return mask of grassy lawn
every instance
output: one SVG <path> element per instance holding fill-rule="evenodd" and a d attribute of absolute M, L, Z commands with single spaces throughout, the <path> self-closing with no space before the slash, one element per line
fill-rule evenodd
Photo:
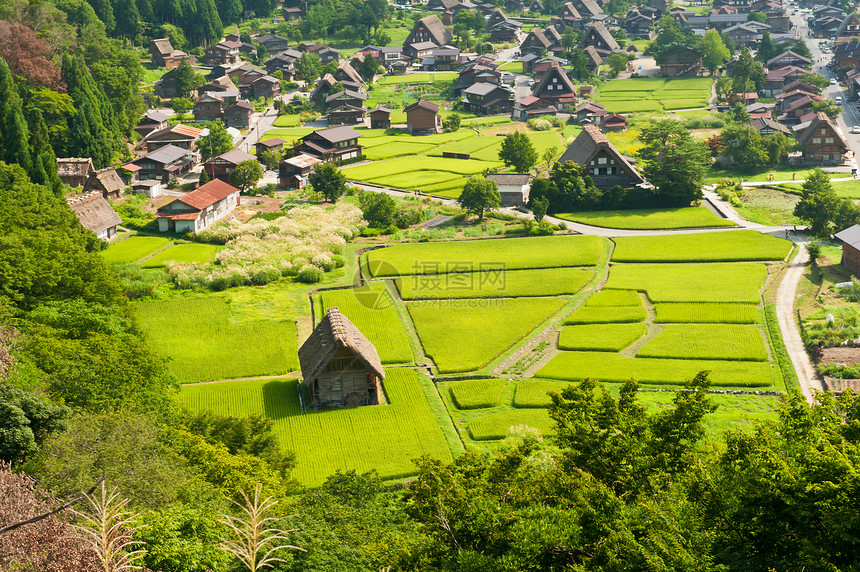
<path fill-rule="evenodd" d="M 724 227 L 737 226 L 727 219 L 722 219 L 704 206 L 668 209 L 649 209 L 610 211 L 597 211 L 555 214 L 555 216 L 564 220 L 595 226 L 609 228 L 643 230 L 695 228 Z"/>
<path fill-rule="evenodd" d="M 658 323 L 716 323 L 739 324 L 754 324 L 757 320 L 757 312 L 755 304 L 737 303 L 686 303 L 661 303 L 655 304 L 655 311 L 656 315 L 654 321 Z"/>
<path fill-rule="evenodd" d="M 394 306 L 394 301 L 384 283 L 372 283 L 359 288 L 322 291 L 319 295 L 323 307 L 316 317 L 317 321 L 321 319 L 324 311 L 331 307 L 337 307 L 375 346 L 383 363 L 412 363 L 414 358 L 411 346 L 406 332 Z"/>
<path fill-rule="evenodd" d="M 298 369 L 296 324 L 291 320 L 262 320 L 237 324 L 232 323 L 230 306 L 227 297 L 218 294 L 201 297 L 178 298 L 164 301 L 139 302 L 133 305 L 138 322 L 147 335 L 150 345 L 161 356 L 169 359 L 169 368 L 179 381 L 184 383 L 267 375 L 282 375 Z"/>
<path fill-rule="evenodd" d="M 744 182 L 768 182 L 770 175 L 774 175 L 775 181 L 790 181 L 794 180 L 801 181 L 805 180 L 813 171 L 813 169 L 800 169 L 790 166 L 782 166 L 765 170 L 758 172 L 743 172 L 731 169 L 723 169 L 713 166 L 706 177 L 705 184 L 714 184 L 721 180 L 726 178 L 736 180 L 740 179 Z M 831 178 L 841 178 L 850 177 L 850 173 L 844 173 L 830 172 L 824 171 Z"/>
<path fill-rule="evenodd" d="M 767 269 L 764 264 L 748 263 L 714 263 L 710 264 L 616 264 L 611 267 L 609 279 L 604 287 L 621 289 L 645 291 L 650 299 L 655 302 L 737 302 L 761 304 L 760 291 L 767 276 Z"/>
<path fill-rule="evenodd" d="M 651 358 L 666 358 L 716 360 L 767 361 L 768 357 L 763 337 L 759 328 L 754 325 L 720 324 L 669 324 L 639 350 L 636 357 Z"/>
<path fill-rule="evenodd" d="M 396 284 L 403 300 L 467 298 L 545 296 L 570 295 L 576 293 L 590 281 L 594 275 L 593 270 L 578 268 L 553 268 L 551 269 L 521 270 L 506 271 L 501 269 L 484 272 L 464 272 L 428 275 L 415 275 L 397 279 Z"/>
<path fill-rule="evenodd" d="M 433 359 L 440 371 L 447 373 L 473 371 L 480 368 L 520 339 L 562 307 L 564 300 L 556 298 L 497 298 L 476 300 L 439 300 L 406 303 L 426 354 Z"/>
<path fill-rule="evenodd" d="M 561 329 L 559 337 L 558 348 L 564 350 L 599 351 L 620 351 L 646 334 L 646 325 L 639 323 L 620 323 L 618 324 L 589 324 L 566 326 Z"/>
<path fill-rule="evenodd" d="M 134 236 L 127 239 L 109 246 L 102 254 L 105 260 L 110 263 L 130 263 L 139 260 L 157 250 L 166 246 L 170 241 L 169 239 L 160 237 L 152 237 Z"/>
<path fill-rule="evenodd" d="M 440 274 L 452 272 L 470 272 L 503 268 L 509 270 L 533 268 L 545 268 L 596 265 L 603 253 L 603 242 L 597 236 L 571 236 L 528 237 L 524 238 L 437 242 L 403 244 L 367 252 L 366 261 L 373 277 L 389 277 L 414 274 Z"/>
<path fill-rule="evenodd" d="M 772 226 L 798 225 L 802 222 L 793 215 L 794 207 L 801 198 L 797 195 L 768 188 L 753 187 L 745 189 L 741 198 L 743 206 L 734 207 L 740 216 L 752 222 Z M 851 183 L 839 183 L 834 185 L 837 190 L 839 186 Z"/>
<path fill-rule="evenodd" d="M 792 248 L 792 242 L 752 230 L 739 230 L 730 232 L 630 237 L 617 237 L 613 239 L 616 245 L 612 255 L 613 262 L 703 262 L 776 260 L 784 260 Z"/>
<path fill-rule="evenodd" d="M 292 142 L 293 140 L 297 140 L 314 131 L 314 128 L 308 128 L 295 127 L 291 128 L 274 128 L 266 132 L 262 139 L 263 141 L 278 138 L 280 138 L 288 142 Z"/>
<path fill-rule="evenodd" d="M 505 380 L 497 379 L 482 379 L 478 380 L 466 380 L 453 382 L 447 386 L 455 405 L 459 409 L 478 409 L 495 407 L 499 405 L 501 397 L 506 385 Z"/>
<path fill-rule="evenodd" d="M 631 378 L 645 384 L 659 384 L 682 385 L 701 371 L 709 370 L 711 382 L 716 386 L 739 387 L 769 387 L 773 385 L 771 366 L 768 362 L 738 361 L 635 358 L 607 352 L 565 352 L 556 356 L 536 374 L 538 377 L 574 381 L 590 378 L 606 382 L 622 383 Z"/>
<path fill-rule="evenodd" d="M 289 115 L 281 115 L 275 119 L 274 123 L 274 127 L 279 128 L 283 128 L 296 127 L 302 124 L 300 114 L 291 114 Z"/>
<path fill-rule="evenodd" d="M 520 61 L 515 61 L 513 62 L 509 62 L 501 65 L 500 70 L 502 71 L 519 74 L 523 74 L 523 63 Z"/>
<path fill-rule="evenodd" d="M 423 384 L 430 384 L 410 369 L 387 370 L 383 385 L 389 404 L 335 410 L 302 412 L 298 397 L 298 383 L 294 380 L 265 380 L 185 386 L 178 396 L 179 402 L 192 411 L 210 410 L 223 415 L 245 416 L 259 413 L 273 420 L 273 428 L 283 449 L 295 452 L 296 466 L 292 473 L 303 486 L 317 486 L 338 470 L 364 472 L 375 470 L 382 478 L 394 478 L 412 475 L 416 472 L 412 459 L 425 455 L 449 463 L 453 458 L 432 408 L 442 408 L 437 395 L 432 403 L 427 398 L 435 394 L 435 390 L 425 391 Z"/>
<path fill-rule="evenodd" d="M 193 243 L 185 243 L 172 246 L 162 251 L 140 265 L 144 268 L 155 268 L 164 266 L 168 262 L 196 264 L 203 264 L 209 261 L 221 247 L 216 245 Z"/>
<path fill-rule="evenodd" d="M 392 85 L 408 85 L 429 84 L 437 82 L 450 82 L 458 77 L 457 72 L 416 72 L 406 75 L 401 75 L 383 76 L 377 81 L 377 85 L 385 86 Z"/>

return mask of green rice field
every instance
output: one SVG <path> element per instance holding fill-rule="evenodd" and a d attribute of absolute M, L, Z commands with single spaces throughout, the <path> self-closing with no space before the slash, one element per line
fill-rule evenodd
<path fill-rule="evenodd" d="M 414 275 L 397 279 L 396 284 L 401 296 L 405 300 L 462 298 L 514 297 L 529 296 L 553 296 L 575 294 L 595 276 L 593 270 L 573 267 L 548 269 L 472 272 L 463 272 L 429 275 Z"/>
<path fill-rule="evenodd" d="M 609 288 L 644 291 L 653 302 L 735 302 L 761 304 L 760 291 L 767 276 L 767 269 L 764 264 L 748 263 L 676 264 L 658 264 L 616 264 L 611 266 L 609 278 L 604 287 Z"/>
<path fill-rule="evenodd" d="M 695 303 L 680 303 L 661 303 L 655 304 L 655 323 L 715 323 L 738 324 L 755 324 L 757 319 L 757 310 L 754 304 L 744 303 L 711 303 L 707 302 Z"/>
<path fill-rule="evenodd" d="M 643 302 L 639 293 L 633 290 L 608 290 L 604 289 L 590 296 L 586 301 L 584 306 L 595 307 L 635 306 L 642 306 Z"/>
<path fill-rule="evenodd" d="M 480 379 L 476 380 L 466 380 L 453 382 L 447 387 L 457 408 L 466 410 L 471 409 L 491 408 L 499 405 L 500 399 L 506 384 L 505 380 L 497 379 Z"/>
<path fill-rule="evenodd" d="M 594 100 L 608 107 L 606 111 L 620 113 L 643 112 L 654 112 L 705 107 L 710 96 L 713 79 L 705 78 L 664 79 L 659 78 L 632 78 L 628 79 L 616 79 L 605 83 L 595 92 Z"/>
<path fill-rule="evenodd" d="M 632 323 L 641 322 L 645 320 L 647 316 L 646 310 L 641 306 L 619 306 L 615 307 L 605 306 L 584 306 L 577 309 L 564 320 L 564 324 L 593 324 L 616 323 Z"/>
<path fill-rule="evenodd" d="M 716 360 L 766 361 L 768 357 L 764 339 L 759 328 L 753 325 L 721 324 L 668 324 L 656 336 L 645 344 L 637 353 L 637 357 L 648 358 L 666 358 Z"/>
<path fill-rule="evenodd" d="M 383 405 L 302 413 L 296 380 L 255 380 L 184 386 L 178 396 L 179 402 L 192 411 L 210 410 L 223 415 L 246 416 L 252 414 L 262 414 L 273 420 L 273 428 L 283 449 L 296 453 L 296 467 L 291 473 L 304 486 L 318 486 L 337 471 L 354 471 L 362 473 L 374 470 L 383 478 L 405 477 L 416 473 L 412 460 L 423 455 L 449 463 L 452 459 L 451 452 L 422 387 L 423 382 L 412 369 L 388 369 L 383 384 L 389 404 Z"/>
<path fill-rule="evenodd" d="M 147 335 L 148 343 L 158 355 L 169 359 L 168 367 L 181 383 L 186 383 L 270 375 L 283 375 L 298 369 L 296 324 L 291 321 L 262 320 L 237 324 L 231 323 L 231 315 L 227 298 L 223 296 L 210 295 L 203 297 L 186 297 L 167 300 L 134 303 L 133 308 L 139 325 Z"/>
<path fill-rule="evenodd" d="M 731 232 L 627 237 L 613 238 L 616 246 L 611 257 L 614 262 L 717 262 L 740 261 L 777 261 L 785 259 L 793 247 L 790 241 L 752 230 L 739 230 Z"/>
<path fill-rule="evenodd" d="M 560 350 L 602 351 L 619 351 L 625 348 L 643 336 L 646 331 L 646 325 L 640 323 L 592 324 L 565 326 L 560 331 L 558 346 Z"/>
<path fill-rule="evenodd" d="M 548 408 L 551 404 L 551 400 L 547 393 L 552 391 L 559 393 L 571 383 L 565 382 L 536 379 L 528 379 L 526 380 L 520 380 L 517 384 L 513 405 L 518 408 Z"/>
<path fill-rule="evenodd" d="M 622 383 L 632 378 L 644 384 L 673 385 L 682 385 L 697 375 L 700 371 L 709 370 L 711 383 L 716 386 L 735 387 L 771 387 L 773 383 L 770 364 L 766 362 L 752 361 L 661 359 L 653 358 L 634 358 L 606 352 L 563 352 L 555 357 L 536 373 L 536 377 L 574 381 L 590 378 L 606 382 Z"/>
<path fill-rule="evenodd" d="M 527 334 L 561 308 L 564 300 L 556 298 L 498 298 L 475 300 L 440 300 L 416 302 L 406 302 L 425 352 L 436 364 L 440 372 L 447 373 L 474 371 L 483 366 Z"/>
<path fill-rule="evenodd" d="M 384 364 L 413 362 L 414 358 L 409 339 L 395 308 L 394 301 L 385 284 L 381 283 L 369 283 L 359 288 L 336 290 L 326 290 L 319 293 L 324 310 L 333 307 L 338 307 L 342 314 L 355 324 L 358 329 L 374 344 Z M 316 317 L 318 321 L 322 318 L 321 314 Z"/>
<path fill-rule="evenodd" d="M 167 238 L 157 237 L 132 236 L 120 242 L 110 245 L 102 254 L 103 258 L 110 263 L 130 263 L 135 262 L 156 251 L 168 245 L 171 241 Z"/>
<path fill-rule="evenodd" d="M 551 236 L 505 239 L 498 239 L 400 244 L 366 253 L 366 266 L 373 277 L 390 277 L 415 274 L 435 274 L 479 271 L 483 268 L 495 269 L 502 268 L 509 270 L 522 269 L 596 265 L 603 253 L 603 241 L 597 236 Z"/>
<path fill-rule="evenodd" d="M 160 252 L 154 256 L 148 259 L 140 265 L 144 268 L 154 268 L 161 267 L 168 263 L 204 264 L 213 258 L 215 254 L 221 247 L 215 245 L 195 243 L 182 243 L 170 247 Z"/>
<path fill-rule="evenodd" d="M 650 230 L 696 228 L 729 227 L 737 226 L 734 222 L 721 218 L 705 207 L 701 206 L 669 209 L 648 209 L 613 211 L 596 211 L 554 214 L 557 218 L 587 225 L 600 227 L 633 230 Z"/>
<path fill-rule="evenodd" d="M 554 430 L 554 423 L 545 410 L 537 409 L 524 409 L 507 411 L 479 418 L 470 423 L 468 429 L 472 438 L 479 441 L 486 440 L 496 440 L 504 438 L 513 432 L 518 433 L 535 430 L 541 435 L 551 435 Z"/>

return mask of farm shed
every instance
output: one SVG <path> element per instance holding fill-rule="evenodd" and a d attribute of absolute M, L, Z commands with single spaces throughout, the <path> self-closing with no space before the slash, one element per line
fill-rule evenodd
<path fill-rule="evenodd" d="M 407 118 L 407 132 L 414 135 L 418 135 L 437 134 L 442 132 L 441 118 L 439 116 L 439 105 L 423 100 L 418 101 L 404 108 Z"/>
<path fill-rule="evenodd" d="M 77 197 L 68 197 L 67 202 L 69 207 L 77 216 L 83 227 L 94 232 L 102 240 L 109 240 L 115 236 L 117 225 L 121 224 L 121 219 L 99 191 L 91 191 Z"/>
<path fill-rule="evenodd" d="M 518 173 L 501 173 L 499 174 L 490 174 L 486 175 L 486 179 L 497 184 L 501 200 L 500 203 L 502 207 L 513 206 L 518 206 L 527 203 L 529 199 L 530 183 L 530 175 L 527 173 L 522 174 Z"/>
<path fill-rule="evenodd" d="M 855 274 L 860 274 L 860 225 L 854 225 L 834 235 L 842 244 L 842 253 L 841 264 L 850 271 Z"/>
<path fill-rule="evenodd" d="M 332 306 L 299 350 L 298 354 L 304 383 L 307 387 L 312 407 L 353 407 L 363 405 L 376 405 L 383 401 L 381 381 L 386 377 L 377 350 L 352 322 L 342 315 L 337 307 Z"/>

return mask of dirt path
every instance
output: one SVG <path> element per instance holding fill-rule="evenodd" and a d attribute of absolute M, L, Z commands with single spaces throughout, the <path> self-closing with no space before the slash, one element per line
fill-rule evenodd
<path fill-rule="evenodd" d="M 789 266 L 777 290 L 776 307 L 778 321 L 785 345 L 797 375 L 801 389 L 808 402 L 812 402 L 814 391 L 824 391 L 823 385 L 807 354 L 799 332 L 794 305 L 798 283 L 801 277 L 808 258 L 808 254 L 804 243 L 798 243 L 798 253 Z"/>

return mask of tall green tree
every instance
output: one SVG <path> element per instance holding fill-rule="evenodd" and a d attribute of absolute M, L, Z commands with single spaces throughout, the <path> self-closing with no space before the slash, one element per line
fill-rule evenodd
<path fill-rule="evenodd" d="M 175 70 L 173 77 L 177 92 L 180 97 L 187 98 L 195 90 L 205 84 L 205 80 L 204 76 L 195 70 L 186 60 L 182 60 Z"/>
<path fill-rule="evenodd" d="M 254 188 L 263 175 L 262 167 L 257 159 L 249 159 L 238 164 L 229 175 L 229 183 L 237 188 L 243 193 L 248 191 Z"/>
<path fill-rule="evenodd" d="M 769 157 L 762 141 L 761 135 L 753 128 L 746 124 L 735 123 L 727 126 L 721 131 L 721 136 L 725 149 L 724 154 L 733 159 L 735 165 L 741 170 L 750 170 L 758 168 L 769 163 Z"/>
<path fill-rule="evenodd" d="M 314 83 L 320 76 L 322 69 L 321 59 L 315 54 L 305 52 L 296 62 L 296 71 L 299 77 L 306 81 L 309 85 Z"/>
<path fill-rule="evenodd" d="M 656 198 L 664 205 L 685 206 L 702 197 L 702 188 L 707 170 L 710 165 L 710 153 L 707 146 L 693 139 L 682 122 L 670 119 L 662 119 L 645 124 L 640 131 L 639 139 L 644 145 L 639 151 L 640 157 L 646 161 L 642 172 L 656 189 Z"/>
<path fill-rule="evenodd" d="M 498 189 L 498 185 L 494 182 L 481 177 L 471 177 L 465 184 L 458 200 L 458 202 L 462 207 L 478 216 L 479 221 L 482 221 L 485 213 L 499 207 L 500 203 L 500 195 Z"/>
<path fill-rule="evenodd" d="M 499 157 L 507 167 L 513 166 L 517 172 L 526 173 L 537 163 L 538 158 L 537 153 L 531 141 L 525 133 L 517 131 L 504 136 L 499 153 Z"/>
<path fill-rule="evenodd" d="M 795 206 L 794 215 L 810 225 L 810 231 L 817 236 L 826 236 L 843 229 L 860 221 L 860 209 L 852 201 L 838 197 L 827 175 L 817 167 L 802 185 L 801 199 Z"/>
<path fill-rule="evenodd" d="M 96 84 L 81 58 L 73 58 L 68 54 L 64 56 L 61 74 L 68 87 L 68 92 L 74 101 L 77 112 L 70 125 L 71 138 L 69 151 L 75 156 L 92 157 L 95 167 L 100 168 L 108 166 L 120 148 L 120 130 L 110 103 L 104 93 Z"/>
<path fill-rule="evenodd" d="M 233 138 L 221 123 L 213 123 L 209 129 L 209 133 L 201 137 L 198 141 L 198 146 L 203 160 L 208 161 L 211 157 L 216 157 L 232 149 L 233 147 Z"/>
<path fill-rule="evenodd" d="M 344 173 L 338 170 L 337 166 L 333 163 L 328 163 L 317 167 L 314 174 L 309 177 L 309 182 L 315 192 L 323 195 L 326 200 L 333 203 L 346 192 L 346 177 Z"/>
<path fill-rule="evenodd" d="M 61 194 L 64 186 L 57 173 L 57 159 L 53 149 L 50 144 L 48 130 L 42 115 L 38 109 L 32 109 L 30 123 L 30 133 L 31 137 L 30 147 L 33 158 L 33 167 L 30 174 L 31 181 L 49 188 L 56 194 Z"/>
<path fill-rule="evenodd" d="M 713 76 L 721 65 L 730 58 L 730 53 L 718 32 L 714 29 L 711 29 L 706 32 L 702 42 L 703 52 L 703 65 L 709 72 Z"/>
<path fill-rule="evenodd" d="M 765 72 L 763 66 L 753 58 L 752 54 L 748 48 L 744 48 L 740 54 L 732 69 L 731 76 L 733 80 L 732 88 L 735 93 L 742 93 L 764 89 L 765 79 Z"/>

